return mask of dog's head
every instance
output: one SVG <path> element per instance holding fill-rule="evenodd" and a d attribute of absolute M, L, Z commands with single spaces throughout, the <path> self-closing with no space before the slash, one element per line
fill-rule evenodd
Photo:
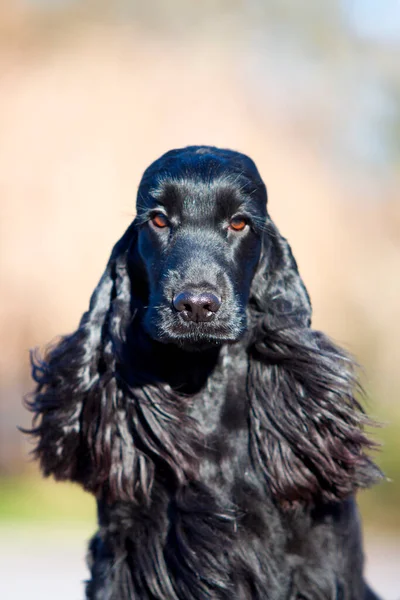
<path fill-rule="evenodd" d="M 253 162 L 241 153 L 209 147 L 190 147 L 168 152 L 147 169 L 139 187 L 136 219 L 137 241 L 131 252 L 130 269 L 141 274 L 147 286 L 145 297 L 144 327 L 153 339 L 167 343 L 172 342 L 188 348 L 200 349 L 209 344 L 238 341 L 246 328 L 247 318 L 246 311 L 252 280 L 261 255 L 263 234 L 266 224 L 266 189 Z"/>

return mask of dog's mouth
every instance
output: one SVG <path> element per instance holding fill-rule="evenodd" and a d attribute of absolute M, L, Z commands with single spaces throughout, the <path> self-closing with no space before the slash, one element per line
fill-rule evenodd
<path fill-rule="evenodd" d="M 245 311 L 236 310 L 235 315 L 231 316 L 220 314 L 213 315 L 207 320 L 188 319 L 186 315 L 175 310 L 173 306 L 159 306 L 155 308 L 149 307 L 144 318 L 144 326 L 150 336 L 156 341 L 175 344 L 179 346 L 196 350 L 239 341 L 246 330 L 247 324 Z"/>
<path fill-rule="evenodd" d="M 212 344 L 219 344 L 227 342 L 234 342 L 239 340 L 244 330 L 243 324 L 218 324 L 215 320 L 210 323 L 177 323 L 169 332 L 170 341 L 174 340 L 178 343 L 183 343 L 202 344 L 207 343 Z"/>

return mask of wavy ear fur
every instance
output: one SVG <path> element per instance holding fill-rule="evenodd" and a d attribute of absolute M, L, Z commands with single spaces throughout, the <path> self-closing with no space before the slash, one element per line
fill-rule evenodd
<path fill-rule="evenodd" d="M 65 337 L 42 359 L 32 354 L 32 375 L 37 384 L 33 397 L 26 405 L 34 413 L 33 428 L 27 432 L 38 440 L 34 453 L 45 475 L 53 474 L 56 479 L 78 481 L 91 492 L 104 494 L 109 500 L 135 500 L 139 497 L 148 499 L 153 480 L 155 460 L 161 459 L 178 479 L 183 479 L 191 461 L 189 442 L 182 430 L 191 436 L 191 423 L 182 423 L 183 412 L 176 398 L 150 381 L 147 386 L 137 385 L 124 376 L 130 369 L 133 356 L 127 356 L 126 336 L 135 318 L 132 284 L 128 266 L 128 253 L 136 238 L 134 222 L 114 248 L 104 273 L 91 298 L 89 310 L 83 316 L 77 331 Z M 175 436 L 180 441 L 174 446 L 171 441 Z M 124 370 L 124 363 L 128 363 L 130 368 Z"/>
<path fill-rule="evenodd" d="M 311 329 L 311 304 L 287 241 L 280 234 L 270 221 L 265 235 L 263 255 L 253 283 L 250 305 L 253 322 L 253 335 L 251 340 L 248 385 L 251 407 L 251 444 L 253 460 L 264 476 L 274 496 L 283 504 L 292 505 L 298 502 L 335 501 L 349 496 L 359 488 L 367 487 L 383 476 L 364 451 L 375 447 L 363 430 L 369 422 L 353 393 L 361 390 L 356 378 L 353 360 L 321 333 Z"/>

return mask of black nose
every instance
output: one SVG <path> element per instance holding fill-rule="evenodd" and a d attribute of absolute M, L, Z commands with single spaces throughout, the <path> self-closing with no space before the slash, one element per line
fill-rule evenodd
<path fill-rule="evenodd" d="M 181 315 L 184 320 L 196 322 L 207 322 L 212 320 L 219 309 L 221 305 L 221 300 L 214 294 L 207 292 L 195 292 L 185 291 L 176 295 L 173 300 L 173 306 Z"/>

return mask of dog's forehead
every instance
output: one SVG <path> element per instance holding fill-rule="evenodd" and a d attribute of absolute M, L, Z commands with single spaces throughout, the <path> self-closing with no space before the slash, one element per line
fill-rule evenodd
<path fill-rule="evenodd" d="M 166 177 L 159 181 L 157 186 L 150 191 L 154 204 L 165 208 L 168 213 L 177 215 L 182 218 L 221 217 L 228 217 L 240 211 L 244 211 L 262 215 L 265 211 L 265 201 L 256 192 L 251 183 L 242 176 L 232 175 L 205 180 L 193 174 L 179 178 Z"/>
<path fill-rule="evenodd" d="M 186 178 L 173 181 L 165 181 L 161 188 L 162 192 L 157 195 L 157 201 L 161 203 L 170 212 L 178 213 L 182 216 L 188 216 L 215 215 L 234 212 L 240 209 L 246 201 L 250 202 L 239 186 L 234 186 L 223 180 L 215 180 L 206 182 L 198 178 Z"/>
<path fill-rule="evenodd" d="M 189 147 L 168 152 L 150 165 L 143 175 L 138 194 L 138 210 L 160 206 L 173 213 L 182 217 L 215 216 L 226 216 L 239 210 L 245 210 L 260 216 L 265 215 L 267 198 L 264 184 L 253 161 L 245 155 L 234 151 L 205 146 L 203 147 Z"/>

